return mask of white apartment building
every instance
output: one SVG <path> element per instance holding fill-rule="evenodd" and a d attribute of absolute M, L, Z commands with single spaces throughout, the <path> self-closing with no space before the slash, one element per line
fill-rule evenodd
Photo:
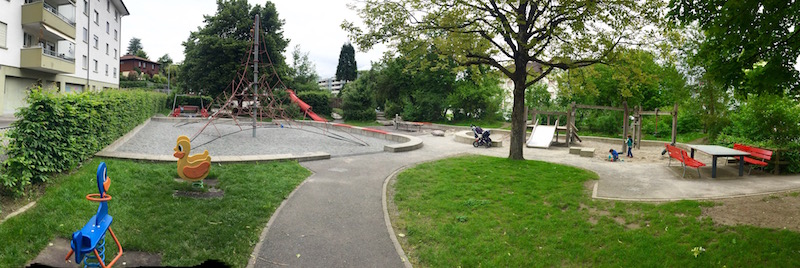
<path fill-rule="evenodd" d="M 30 88 L 38 85 L 64 93 L 118 88 L 119 82 L 119 58 L 121 54 L 121 18 L 130 14 L 122 0 L 0 0 L 0 115 L 9 115 L 14 113 L 17 108 L 25 106 L 25 98 Z"/>
<path fill-rule="evenodd" d="M 334 95 L 338 95 L 338 94 L 346 83 L 346 81 L 338 80 L 334 77 L 318 80 L 318 85 L 319 85 L 321 89 L 325 89 L 330 91 Z"/>

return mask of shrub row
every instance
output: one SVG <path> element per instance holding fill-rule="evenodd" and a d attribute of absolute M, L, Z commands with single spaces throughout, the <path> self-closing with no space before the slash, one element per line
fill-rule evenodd
<path fill-rule="evenodd" d="M 166 104 L 166 95 L 154 92 L 109 90 L 97 93 L 87 92 L 79 94 L 61 95 L 35 88 L 28 97 L 28 107 L 20 109 L 15 115 L 20 119 L 12 124 L 13 128 L 7 133 L 11 141 L 7 149 L 8 159 L 3 163 L 0 188 L 4 194 L 20 195 L 26 186 L 32 183 L 46 182 L 49 175 L 71 169 L 146 120 Z"/>
<path fill-rule="evenodd" d="M 332 111 L 330 105 L 330 93 L 327 91 L 317 90 L 312 91 L 305 91 L 297 93 L 298 97 L 312 107 L 312 111 L 317 114 L 324 117 L 326 116 L 330 116 Z"/>

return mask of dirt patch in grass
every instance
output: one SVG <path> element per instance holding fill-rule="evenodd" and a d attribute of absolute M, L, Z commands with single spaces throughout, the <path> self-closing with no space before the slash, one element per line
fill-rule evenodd
<path fill-rule="evenodd" d="M 758 196 L 735 198 L 718 200 L 719 205 L 712 207 L 706 207 L 702 208 L 702 215 L 709 217 L 717 224 L 726 225 L 750 225 L 767 228 L 784 229 L 800 232 L 800 194 L 796 193 L 775 194 L 766 196 Z"/>

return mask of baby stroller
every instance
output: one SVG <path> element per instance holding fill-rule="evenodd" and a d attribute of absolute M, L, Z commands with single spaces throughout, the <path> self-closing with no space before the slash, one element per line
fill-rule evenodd
<path fill-rule="evenodd" d="M 490 131 L 488 130 L 484 130 L 478 126 L 472 125 L 471 124 L 471 128 L 473 132 L 475 139 L 473 143 L 474 148 L 475 147 L 484 146 L 487 148 L 491 147 L 492 143 L 490 136 Z"/>

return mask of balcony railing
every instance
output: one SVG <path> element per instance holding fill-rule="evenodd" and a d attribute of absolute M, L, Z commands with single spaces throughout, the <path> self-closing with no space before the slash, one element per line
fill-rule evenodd
<path fill-rule="evenodd" d="M 27 46 L 23 47 L 26 49 L 31 48 L 41 48 L 42 50 L 42 54 L 48 56 L 53 57 L 74 63 L 75 62 L 75 58 L 73 57 L 69 57 L 65 54 L 64 53 L 58 54 L 57 51 L 49 49 L 40 45 L 36 45 L 34 46 Z"/>
<path fill-rule="evenodd" d="M 54 7 L 47 3 L 42 0 L 25 0 L 25 3 L 28 4 L 34 3 L 43 2 L 44 9 L 48 11 L 65 22 L 73 26 L 77 25 L 76 24 L 75 22 L 69 19 L 60 13 L 57 8 Z"/>

